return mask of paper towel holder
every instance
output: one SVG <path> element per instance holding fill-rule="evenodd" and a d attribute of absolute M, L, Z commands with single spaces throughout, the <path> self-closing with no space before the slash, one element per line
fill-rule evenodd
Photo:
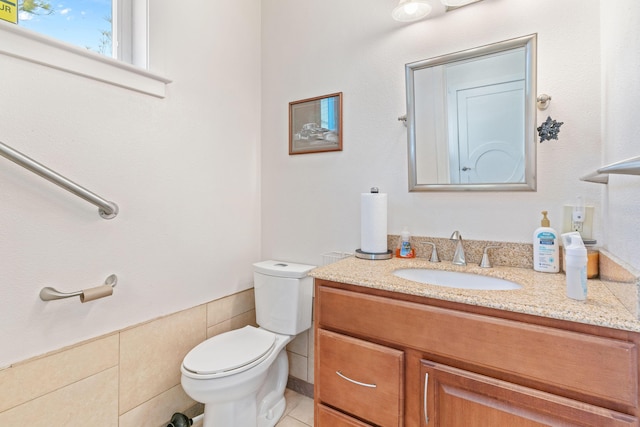
<path fill-rule="evenodd" d="M 355 257 L 360 259 L 373 260 L 387 260 L 392 258 L 393 253 L 390 249 L 385 252 L 379 253 L 373 253 L 365 252 L 358 248 L 355 252 Z"/>
<path fill-rule="evenodd" d="M 360 259 L 373 260 L 387 260 L 392 258 L 393 253 L 390 249 L 385 252 L 374 253 L 362 251 L 360 248 L 355 251 L 355 257 Z M 378 187 L 372 187 L 370 192 L 375 194 L 379 193 Z"/>

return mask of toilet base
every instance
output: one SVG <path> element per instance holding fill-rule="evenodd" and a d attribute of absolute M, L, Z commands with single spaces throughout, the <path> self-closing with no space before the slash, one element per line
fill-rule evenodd
<path fill-rule="evenodd" d="M 251 396 L 252 399 L 248 399 L 244 402 L 236 402 L 226 405 L 205 405 L 205 409 L 202 427 L 217 427 L 224 425 L 239 427 L 274 427 L 281 418 L 284 413 L 286 406 L 286 401 L 283 395 L 270 409 L 256 416 L 255 396 Z"/>
<path fill-rule="evenodd" d="M 286 405 L 284 394 L 288 377 L 288 358 L 284 349 L 279 354 L 273 364 L 269 372 L 265 383 L 267 391 L 265 396 L 259 399 L 260 405 L 257 415 L 257 427 L 273 427 L 279 420 L 284 412 Z"/>
<path fill-rule="evenodd" d="M 242 427 L 257 427 L 256 422 L 256 408 L 255 393 L 243 399 L 232 402 L 220 404 L 213 404 L 205 405 L 203 423 L 203 427 L 235 426 Z"/>
<path fill-rule="evenodd" d="M 284 413 L 286 405 L 285 397 L 283 396 L 270 410 L 263 414 L 260 414 L 257 419 L 257 427 L 273 427 L 280 419 Z"/>

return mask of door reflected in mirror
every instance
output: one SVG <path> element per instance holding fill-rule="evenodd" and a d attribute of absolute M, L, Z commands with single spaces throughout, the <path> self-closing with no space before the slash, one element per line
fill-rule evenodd
<path fill-rule="evenodd" d="M 536 84 L 536 35 L 531 35 L 417 62 L 406 64 L 407 96 L 407 117 L 409 152 L 409 191 L 536 190 L 535 102 Z"/>

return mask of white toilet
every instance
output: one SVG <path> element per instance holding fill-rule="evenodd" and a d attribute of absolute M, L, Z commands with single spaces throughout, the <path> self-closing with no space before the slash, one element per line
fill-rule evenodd
<path fill-rule="evenodd" d="M 257 328 L 249 326 L 215 336 L 199 344 L 186 355 L 181 366 L 181 382 L 184 390 L 192 399 L 205 404 L 203 427 L 273 427 L 285 411 L 284 392 L 288 377 L 288 362 L 285 347 L 296 335 L 311 328 L 313 281 L 307 274 L 314 266 L 275 261 L 265 261 L 254 264 L 254 288 Z"/>

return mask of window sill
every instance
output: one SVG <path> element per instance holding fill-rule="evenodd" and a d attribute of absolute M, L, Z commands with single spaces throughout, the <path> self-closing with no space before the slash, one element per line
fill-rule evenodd
<path fill-rule="evenodd" d="M 0 54 L 6 55 L 113 85 L 161 98 L 165 98 L 165 89 L 170 80 L 129 64 L 121 62 L 87 50 L 67 44 L 49 37 L 27 30 L 16 25 L 0 21 Z"/>

